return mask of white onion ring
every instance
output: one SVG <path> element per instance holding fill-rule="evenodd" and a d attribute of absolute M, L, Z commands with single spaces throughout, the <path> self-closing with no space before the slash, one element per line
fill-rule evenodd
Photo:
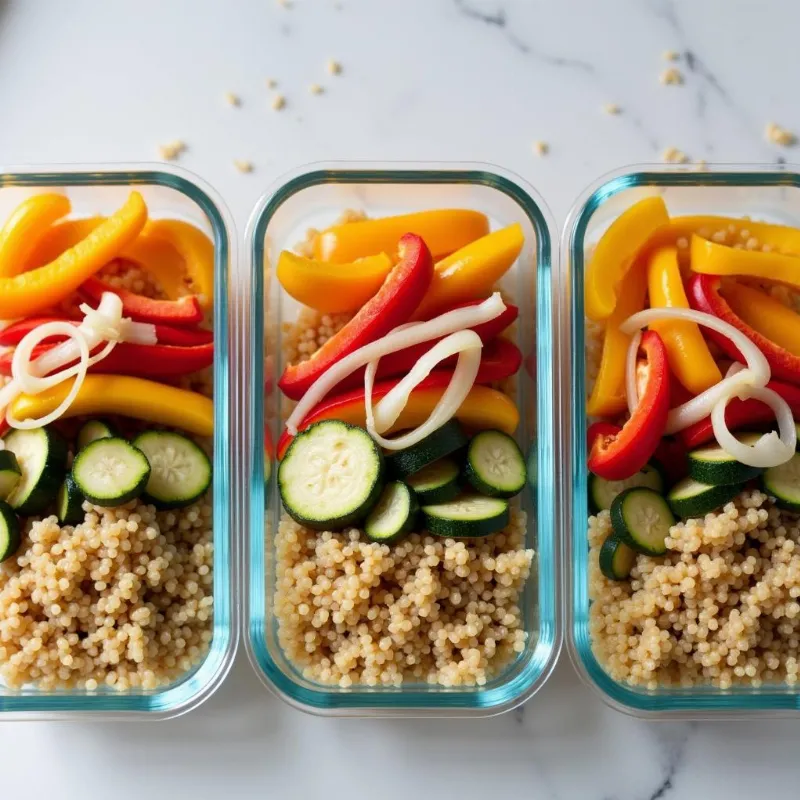
<path fill-rule="evenodd" d="M 20 392 L 36 394 L 46 391 L 65 380 L 78 374 L 84 365 L 88 363 L 90 350 L 89 343 L 83 330 L 65 321 L 55 321 L 40 325 L 24 336 L 15 350 L 11 365 L 12 377 Z M 34 348 L 44 340 L 57 335 L 68 336 L 68 342 L 61 343 L 70 347 L 59 347 L 64 354 L 68 352 L 72 357 L 60 363 L 68 363 L 78 358 L 78 364 L 45 377 L 51 371 L 41 363 L 51 351 L 42 355 L 35 361 L 31 361 Z"/>
<path fill-rule="evenodd" d="M 711 413 L 712 424 L 715 437 L 719 445 L 739 462 L 753 467 L 768 468 L 780 465 L 791 459 L 795 454 L 797 439 L 797 434 L 792 412 L 787 402 L 774 390 L 764 387 L 753 387 L 738 395 L 741 399 L 754 398 L 770 406 L 776 415 L 780 436 L 773 431 L 760 437 L 754 445 L 750 446 L 739 441 L 729 430 L 725 417 L 726 406 L 735 393 L 729 394 L 715 405 Z"/>
<path fill-rule="evenodd" d="M 501 315 L 506 307 L 499 293 L 495 292 L 491 297 L 477 305 L 455 309 L 412 327 L 401 326 L 402 330 L 394 330 L 385 336 L 354 351 L 335 363 L 312 384 L 297 404 L 286 422 L 286 428 L 291 435 L 296 435 L 299 425 L 310 411 L 340 382 L 358 369 L 381 357 L 417 344 L 439 338 L 489 321 Z"/>
<path fill-rule="evenodd" d="M 629 345 L 626 361 L 626 390 L 629 413 L 632 415 L 638 403 L 638 392 L 636 380 L 636 366 L 637 358 L 642 336 L 641 330 L 638 330 L 633 336 Z"/>
<path fill-rule="evenodd" d="M 454 417 L 473 385 L 479 369 L 482 344 L 479 336 L 473 330 L 462 330 L 447 337 L 428 351 L 402 381 L 395 386 L 379 403 L 373 412 L 372 401 L 373 386 L 378 360 L 369 363 L 365 374 L 365 403 L 367 430 L 375 441 L 385 449 L 397 450 L 413 446 Z M 398 438 L 390 439 L 381 436 L 376 428 L 375 414 L 381 415 L 381 430 L 385 431 L 395 422 L 405 405 L 411 392 L 430 372 L 440 361 L 451 356 L 456 352 L 460 354 L 450 382 L 426 421 L 415 429 Z"/>

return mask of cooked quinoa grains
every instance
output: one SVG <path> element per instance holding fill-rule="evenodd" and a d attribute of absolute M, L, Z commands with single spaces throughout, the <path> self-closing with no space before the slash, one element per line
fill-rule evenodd
<path fill-rule="evenodd" d="M 797 136 L 792 132 L 780 126 L 773 122 L 769 122 L 765 129 L 765 136 L 767 140 L 775 144 L 786 147 L 793 146 L 797 143 Z"/>
<path fill-rule="evenodd" d="M 659 80 L 662 85 L 679 85 L 683 84 L 684 80 L 682 73 L 675 67 L 669 67 L 660 73 Z"/>
<path fill-rule="evenodd" d="M 534 551 L 524 549 L 525 513 L 514 510 L 507 530 L 484 539 L 465 541 L 414 534 L 394 546 L 369 542 L 356 528 L 339 533 L 311 531 L 284 514 L 275 540 L 277 579 L 274 608 L 279 625 L 279 641 L 287 656 L 303 670 L 305 678 L 346 688 L 357 684 L 369 686 L 400 686 L 404 681 L 433 683 L 445 686 L 482 685 L 526 647 L 520 603 L 522 588 L 530 570 Z"/>

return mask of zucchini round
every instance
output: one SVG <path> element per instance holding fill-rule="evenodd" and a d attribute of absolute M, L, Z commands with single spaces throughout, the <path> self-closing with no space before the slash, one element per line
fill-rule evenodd
<path fill-rule="evenodd" d="M 19 514 L 24 516 L 40 514 L 46 510 L 54 500 L 66 473 L 67 445 L 60 435 L 49 427 L 10 431 L 4 439 L 6 449 L 15 455 L 21 471 L 21 477 L 7 498 L 7 502 Z"/>
<path fill-rule="evenodd" d="M 96 505 L 106 507 L 114 507 L 125 503 L 141 495 L 150 477 L 151 467 L 144 453 L 126 440 L 114 436 L 95 440 L 77 454 L 72 467 L 72 475 L 77 487 L 87 499 Z"/>
<path fill-rule="evenodd" d="M 74 480 L 71 474 L 68 473 L 58 492 L 56 500 L 56 512 L 60 523 L 64 525 L 75 525 L 81 522 L 84 518 L 83 503 L 84 499 L 83 495 Z"/>
<path fill-rule="evenodd" d="M 614 499 L 610 512 L 614 533 L 622 541 L 637 552 L 654 556 L 663 555 L 667 550 L 665 540 L 676 520 L 664 497 L 651 489 L 644 487 L 634 487 L 624 491 Z"/>
<path fill-rule="evenodd" d="M 387 458 L 387 465 L 391 474 L 403 479 L 417 472 L 429 464 L 452 453 L 466 445 L 468 440 L 459 421 L 452 419 L 411 447 L 395 452 Z"/>
<path fill-rule="evenodd" d="M 421 510 L 425 529 L 436 535 L 455 538 L 470 538 L 487 536 L 505 528 L 509 522 L 509 509 L 508 502 L 501 498 L 494 498 L 473 494 L 465 494 L 449 502 L 423 506 Z"/>
<path fill-rule="evenodd" d="M 19 520 L 12 507 L 4 501 L 0 501 L 0 562 L 12 557 L 18 549 L 21 541 Z"/>
<path fill-rule="evenodd" d="M 404 483 L 400 481 L 392 481 L 385 486 L 378 502 L 367 516 L 364 525 L 365 533 L 370 540 L 383 543 L 395 542 L 414 529 L 417 518 L 419 506 L 413 491 Z"/>
<path fill-rule="evenodd" d="M 743 484 L 724 485 L 711 485 L 702 483 L 688 477 L 680 481 L 668 492 L 667 499 L 670 507 L 676 516 L 686 519 L 700 517 L 721 507 L 736 497 L 743 488 Z"/>
<path fill-rule="evenodd" d="M 636 560 L 636 552 L 624 542 L 622 538 L 612 533 L 605 540 L 600 550 L 599 557 L 599 564 L 602 574 L 611 580 L 619 581 L 628 579 Z"/>
<path fill-rule="evenodd" d="M 364 429 L 338 420 L 324 420 L 308 427 L 294 438 L 278 467 L 278 485 L 283 503 L 288 514 L 305 526 L 322 530 L 337 530 L 363 520 L 380 498 L 383 482 L 383 457 L 379 447 Z"/>
<path fill-rule="evenodd" d="M 465 470 L 465 477 L 475 490 L 488 496 L 506 498 L 510 498 L 521 492 L 527 482 L 527 473 L 524 455 L 516 441 L 506 433 L 496 430 L 484 430 L 474 435 L 468 446 Z"/>
<path fill-rule="evenodd" d="M 794 512 L 800 512 L 800 453 L 796 453 L 788 462 L 778 466 L 769 468 L 761 475 L 761 486 L 764 492 L 774 498 L 778 507 Z"/>
<path fill-rule="evenodd" d="M 118 435 L 112 427 L 102 420 L 93 419 L 84 423 L 77 436 L 76 443 L 78 451 L 82 449 L 95 440 L 102 438 L 117 437 Z"/>
<path fill-rule="evenodd" d="M 664 480 L 661 471 L 655 465 L 649 464 L 629 478 L 617 481 L 609 481 L 590 472 L 588 478 L 588 491 L 590 507 L 595 514 L 602 510 L 610 509 L 615 497 L 627 489 L 639 486 L 649 488 L 663 494 L 664 486 Z"/>
<path fill-rule="evenodd" d="M 692 451 L 688 455 L 689 476 L 698 482 L 710 485 L 731 484 L 743 483 L 758 476 L 763 472 L 762 468 L 745 465 L 737 460 L 717 444 L 712 444 Z M 739 441 L 746 445 L 753 446 L 763 434 L 758 433 L 751 433 L 738 436 Z"/>
<path fill-rule="evenodd" d="M 454 461 L 448 458 L 444 458 L 430 464 L 406 479 L 406 483 L 411 487 L 422 505 L 441 503 L 454 499 L 460 492 L 458 480 L 459 476 L 459 467 Z"/>
<path fill-rule="evenodd" d="M 6 499 L 20 481 L 22 472 L 15 455 L 9 450 L 0 450 L 0 499 Z"/>

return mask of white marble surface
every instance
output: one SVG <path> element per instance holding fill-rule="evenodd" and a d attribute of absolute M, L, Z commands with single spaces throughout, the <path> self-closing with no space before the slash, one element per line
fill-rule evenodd
<path fill-rule="evenodd" d="M 209 180 L 225 197 L 242 232 L 250 207 L 278 175 L 306 161 L 338 159 L 486 160 L 515 170 L 537 185 L 561 224 L 573 199 L 593 179 L 620 165 L 657 159 L 667 145 L 716 162 L 798 160 L 797 153 L 765 143 L 762 130 L 769 119 L 800 132 L 800 107 L 797 103 L 799 5 L 792 1 L 709 0 L 705 2 L 464 0 L 296 0 L 288 10 L 273 0 L 116 0 L 112 2 L 22 0 L 0 3 L 0 162 L 14 163 L 134 161 L 155 158 L 157 144 L 181 137 L 190 148 L 180 162 Z M 480 797 L 499 792 L 538 798 L 637 799 L 751 796 L 766 789 L 771 797 L 798 795 L 800 725 L 791 721 L 649 725 L 614 713 L 579 682 L 564 655 L 550 683 L 521 711 L 484 721 L 326 720 L 303 716 L 266 693 L 241 655 L 227 683 L 207 704 L 187 717 L 161 724 L 32 723 L 0 725 L 4 796 L 35 788 L 35 796 L 86 797 L 297 797 Z M 669 48 L 693 54 L 677 65 L 687 77 L 683 87 L 660 87 L 661 52 Z M 277 78 L 289 104 L 280 114 L 269 109 L 265 78 Z M 254 161 L 255 172 L 243 176 L 232 168 L 235 157 Z M 540 138 L 551 145 L 547 158 L 533 156 L 530 143 Z M 342 61 L 343 74 L 333 79 L 324 69 L 329 57 Z M 241 94 L 241 108 L 225 106 L 225 91 Z M 605 102 L 623 106 L 620 117 L 602 113 Z M 325 95 L 309 94 L 312 82 L 325 84 Z"/>

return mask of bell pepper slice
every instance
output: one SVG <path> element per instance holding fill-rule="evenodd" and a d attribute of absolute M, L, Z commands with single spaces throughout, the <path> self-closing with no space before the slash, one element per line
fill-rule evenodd
<path fill-rule="evenodd" d="M 628 317 L 644 308 L 647 288 L 647 275 L 646 264 L 638 261 L 622 278 L 619 300 L 607 321 L 604 334 L 601 361 L 597 377 L 587 404 L 587 415 L 592 416 L 615 416 L 627 409 L 625 378 L 627 353 L 632 337 L 622 332 L 619 327 Z"/>
<path fill-rule="evenodd" d="M 775 422 L 775 413 L 771 407 L 754 398 L 742 399 L 733 397 L 726 407 L 726 424 L 731 431 L 752 428 Z M 679 435 L 684 446 L 690 450 L 715 439 L 711 417 L 707 417 L 682 430 Z M 800 388 L 780 381 L 770 380 L 767 385 L 787 402 L 796 420 L 800 418 Z"/>
<path fill-rule="evenodd" d="M 25 272 L 40 267 L 52 261 L 87 237 L 91 233 L 101 224 L 106 221 L 107 217 L 99 216 L 86 218 L 66 220 L 53 225 L 41 233 L 37 239 L 32 242 L 32 248 L 25 264 Z"/>
<path fill-rule="evenodd" d="M 769 364 L 773 375 L 793 383 L 800 383 L 800 358 L 764 336 L 744 322 L 735 312 L 720 292 L 721 278 L 713 275 L 697 274 L 690 279 L 687 285 L 688 298 L 693 308 L 713 315 L 735 327 L 750 339 L 761 351 Z M 743 357 L 736 346 L 726 337 L 708 328 L 705 333 L 714 342 L 732 359 L 744 362 Z"/>
<path fill-rule="evenodd" d="M 198 294 L 201 305 L 206 309 L 213 308 L 214 290 L 215 262 L 214 244 L 203 231 L 191 224 L 181 220 L 159 219 L 150 221 L 142 232 L 142 239 L 169 244 L 178 252 L 183 260 L 188 278 Z"/>
<path fill-rule="evenodd" d="M 740 249 L 709 241 L 694 234 L 691 239 L 691 269 L 697 273 L 722 276 L 742 276 L 766 279 L 800 289 L 800 257 L 774 252 Z"/>
<path fill-rule="evenodd" d="M 177 300 L 158 300 L 107 284 L 96 278 L 89 278 L 80 287 L 80 292 L 94 302 L 99 303 L 104 293 L 111 292 L 117 295 L 122 302 L 124 315 L 138 321 L 154 323 L 165 323 L 177 326 L 192 326 L 203 320 L 204 312 L 196 296 L 188 295 Z"/>
<path fill-rule="evenodd" d="M 524 235 L 520 224 L 515 223 L 472 242 L 436 264 L 432 283 L 422 303 L 415 314 L 415 318 L 421 319 L 434 314 L 445 307 L 488 296 L 496 284 L 515 262 L 524 246 Z"/>
<path fill-rule="evenodd" d="M 587 452 L 590 452 L 596 440 L 602 437 L 612 437 L 618 435 L 623 428 L 613 423 L 601 420 L 590 425 L 587 430 Z"/>
<path fill-rule="evenodd" d="M 175 376 L 189 374 L 207 368 L 213 364 L 214 350 L 213 342 L 189 347 L 165 345 L 144 345 L 127 342 L 118 343 L 105 358 L 89 367 L 89 372 L 108 374 L 131 375 L 149 378 L 168 378 Z M 10 376 L 12 372 L 13 351 L 0 355 L 0 375 Z M 57 345 L 48 342 L 35 347 L 32 356 L 33 360 Z M 98 347 L 94 352 L 98 352 L 103 348 Z"/>
<path fill-rule="evenodd" d="M 324 313 L 337 313 L 355 310 L 361 307 L 378 291 L 393 265 L 389 256 L 384 253 L 359 259 L 351 263 L 332 266 L 328 263 L 302 257 L 289 251 L 283 251 L 278 260 L 276 275 L 284 290 L 298 302 Z"/>
<path fill-rule="evenodd" d="M 589 454 L 588 467 L 590 471 L 607 480 L 624 480 L 642 469 L 652 457 L 664 434 L 669 408 L 670 386 L 670 376 L 666 349 L 659 335 L 653 331 L 646 331 L 642 337 L 640 351 L 644 353 L 646 359 L 636 367 L 641 377 L 639 382 L 641 387 L 639 401 L 631 416 L 617 435 L 596 437 Z"/>
<path fill-rule="evenodd" d="M 45 266 L 12 277 L 0 278 L 0 318 L 11 319 L 40 313 L 69 296 L 86 280 L 119 254 L 140 232 L 147 219 L 147 209 L 139 192 L 132 192 L 124 206 L 100 225 L 87 237 Z"/>
<path fill-rule="evenodd" d="M 201 436 L 213 436 L 214 411 L 212 400 L 201 394 L 137 377 L 114 375 L 102 375 L 90 374 L 85 379 L 65 417 L 102 414 L 118 414 L 153 423 L 177 428 Z M 71 379 L 45 392 L 35 395 L 21 394 L 10 405 L 12 416 L 20 420 L 42 417 L 56 409 L 66 397 L 71 387 Z"/>
<path fill-rule="evenodd" d="M 365 257 L 385 253 L 393 254 L 400 238 L 408 232 L 415 233 L 424 240 L 434 259 L 440 259 L 489 233 L 489 221 L 484 214 L 472 210 L 458 209 L 443 209 L 351 222 L 329 227 L 318 236 L 314 246 L 314 257 L 319 261 L 343 264 Z"/>
<path fill-rule="evenodd" d="M 697 325 L 684 320 L 666 320 L 652 323 L 649 327 L 659 333 L 667 350 L 670 368 L 682 385 L 693 394 L 699 394 L 719 382 L 722 376 Z M 656 250 L 650 254 L 648 262 L 648 280 L 649 302 L 651 307 L 688 309 L 689 307 L 678 263 L 677 247 L 668 246 Z"/>
<path fill-rule="evenodd" d="M 422 239 L 414 234 L 405 234 L 398 245 L 401 260 L 390 272 L 379 290 L 341 330 L 330 339 L 312 356 L 299 364 L 286 367 L 279 381 L 279 386 L 285 395 L 293 399 L 300 399 L 315 381 L 337 361 L 366 344 L 380 338 L 396 327 L 408 321 L 423 298 L 432 278 L 433 266 L 430 252 Z"/>
<path fill-rule="evenodd" d="M 25 266 L 39 236 L 59 219 L 70 212 L 71 206 L 69 199 L 62 194 L 48 193 L 33 196 L 22 202 L 14 211 L 0 230 L 0 277 L 12 277 L 24 271 Z"/>
<path fill-rule="evenodd" d="M 470 391 L 456 414 L 456 418 L 469 430 L 496 429 L 512 434 L 519 423 L 519 412 L 513 401 L 506 395 L 488 387 L 476 385 Z M 428 418 L 444 392 L 452 376 L 450 372 L 432 372 L 432 373 L 412 391 L 407 404 L 389 433 L 419 426 Z M 314 423 L 326 419 L 337 419 L 363 428 L 366 424 L 364 390 L 360 389 L 324 399 L 303 421 L 298 427 L 300 431 Z M 373 393 L 373 403 L 384 396 L 398 381 L 391 380 L 376 384 Z M 285 430 L 278 443 L 278 458 L 282 457 L 293 437 Z"/>
<path fill-rule="evenodd" d="M 600 239 L 589 262 L 585 277 L 585 313 L 593 321 L 602 321 L 610 317 L 623 293 L 620 283 L 633 264 L 638 253 L 656 231 L 669 222 L 668 213 L 662 197 L 650 197 L 640 201 L 629 208 L 614 221 Z"/>
<path fill-rule="evenodd" d="M 161 324 L 155 324 L 157 344 L 184 347 L 193 347 L 213 342 L 213 333 L 209 330 L 198 328 L 179 328 Z M 31 317 L 12 324 L 0 331 L 0 347 L 7 347 L 16 346 L 22 339 L 28 333 L 41 325 L 54 321 L 68 321 L 77 326 L 81 322 L 62 316 L 47 316 L 45 317 Z M 65 337 L 57 337 L 52 338 L 53 342 L 63 341 Z"/>

